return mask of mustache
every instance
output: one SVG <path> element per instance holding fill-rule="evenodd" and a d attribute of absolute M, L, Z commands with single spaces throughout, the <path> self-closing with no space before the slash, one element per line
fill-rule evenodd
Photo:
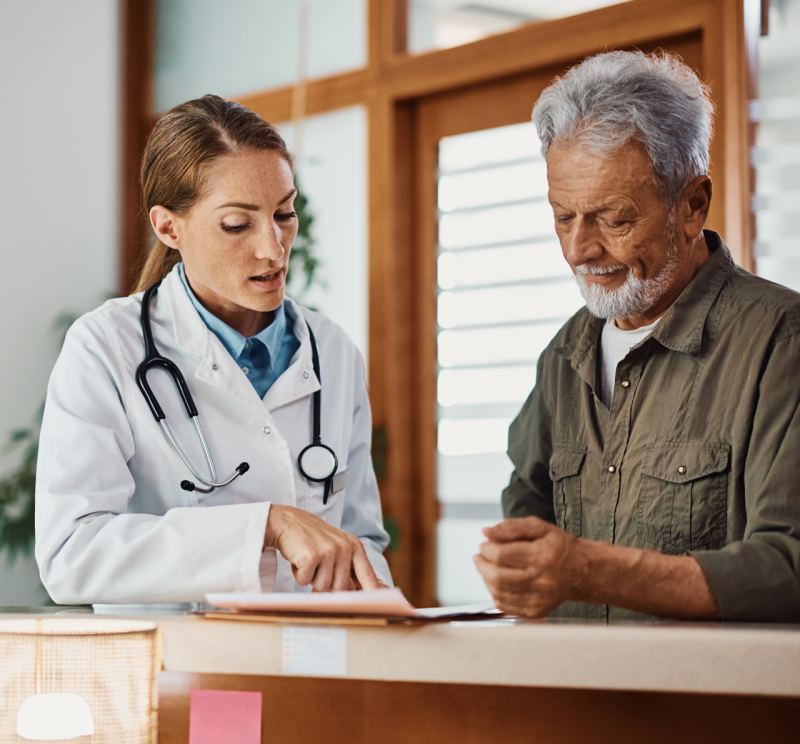
<path fill-rule="evenodd" d="M 630 267 L 622 264 L 611 266 L 598 266 L 594 267 L 585 265 L 581 265 L 576 268 L 576 275 L 601 275 L 613 273 L 620 270 L 630 270 Z"/>

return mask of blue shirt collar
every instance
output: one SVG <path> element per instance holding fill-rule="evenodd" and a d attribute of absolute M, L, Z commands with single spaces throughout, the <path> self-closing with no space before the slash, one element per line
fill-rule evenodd
<path fill-rule="evenodd" d="M 252 337 L 247 338 L 229 326 L 207 310 L 199 301 L 190 287 L 184 271 L 184 266 L 182 261 L 179 266 L 179 273 L 181 280 L 192 303 L 206 325 L 219 339 L 223 345 L 233 358 L 238 361 L 248 341 L 257 340 L 265 346 L 269 354 L 270 363 L 274 362 L 281 348 L 287 325 L 286 315 L 283 302 L 274 312 L 274 318 L 272 323 L 259 333 Z"/>

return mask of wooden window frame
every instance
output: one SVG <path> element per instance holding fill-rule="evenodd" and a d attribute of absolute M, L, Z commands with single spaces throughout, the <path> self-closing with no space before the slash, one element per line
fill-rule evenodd
<path fill-rule="evenodd" d="M 415 55 L 406 52 L 408 0 L 367 0 L 367 66 L 361 69 L 307 82 L 302 90 L 291 85 L 236 98 L 239 102 L 273 122 L 289 121 L 295 95 L 305 94 L 305 113 L 311 116 L 351 106 L 364 106 L 368 115 L 369 251 L 369 345 L 370 393 L 374 425 L 387 444 L 379 477 L 384 510 L 399 527 L 399 547 L 388 555 L 395 579 L 416 605 L 435 604 L 435 530 L 438 519 L 435 478 L 435 416 L 428 410 L 430 397 L 430 304 L 435 294 L 435 279 L 428 260 L 419 255 L 416 221 L 428 219 L 435 230 L 435 208 L 420 215 L 414 157 L 415 109 L 424 98 L 568 63 L 605 50 L 655 44 L 660 39 L 702 34 L 704 71 L 718 114 L 711 154 L 715 193 L 708 225 L 721 232 L 740 266 L 753 271 L 752 237 L 749 99 L 755 97 L 755 41 L 761 32 L 762 0 L 637 0 L 570 17 L 531 24 L 458 47 Z M 123 22 L 128 24 L 123 35 L 123 105 L 120 291 L 129 291 L 144 244 L 135 175 L 142 146 L 151 125 L 154 0 L 121 0 Z"/>

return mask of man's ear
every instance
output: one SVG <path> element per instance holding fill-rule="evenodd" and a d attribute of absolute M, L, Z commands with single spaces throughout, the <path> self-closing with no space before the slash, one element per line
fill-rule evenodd
<path fill-rule="evenodd" d="M 689 182 L 684 190 L 684 198 L 682 206 L 685 215 L 684 230 L 685 236 L 692 241 L 701 235 L 707 219 L 713 192 L 711 178 L 706 175 L 701 175 Z"/>
<path fill-rule="evenodd" d="M 180 250 L 179 219 L 171 210 L 161 206 L 153 206 L 149 214 L 151 225 L 156 235 L 160 241 L 169 247 Z"/>

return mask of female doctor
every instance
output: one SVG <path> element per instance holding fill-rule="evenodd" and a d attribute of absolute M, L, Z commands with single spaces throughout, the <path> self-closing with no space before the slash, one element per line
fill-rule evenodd
<path fill-rule="evenodd" d="M 371 419 L 361 355 L 342 329 L 322 315 L 306 310 L 283 295 L 289 255 L 298 228 L 291 154 L 277 131 L 253 112 L 212 95 L 175 107 L 157 122 L 142 159 L 141 183 L 145 205 L 158 241 L 143 267 L 136 295 L 110 301 L 77 321 L 70 330 L 50 380 L 41 435 L 36 494 L 36 556 L 44 585 L 57 603 L 147 603 L 203 601 L 206 592 L 322 591 L 377 588 L 392 581 L 381 551 L 388 545 L 370 453 Z"/>

